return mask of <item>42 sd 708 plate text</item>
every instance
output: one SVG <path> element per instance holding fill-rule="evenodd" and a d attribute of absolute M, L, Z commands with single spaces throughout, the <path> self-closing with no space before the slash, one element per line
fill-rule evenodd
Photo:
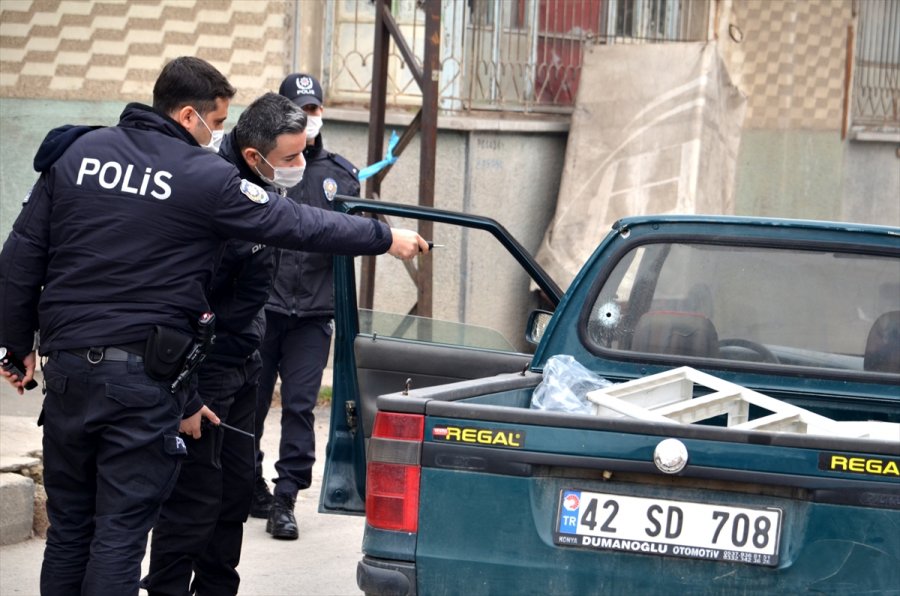
<path fill-rule="evenodd" d="M 650 498 L 643 498 L 566 489 L 561 491 L 553 539 L 557 545 L 648 554 L 713 560 L 772 566 L 777 565 L 782 521 L 782 510 L 773 508 L 751 508 Z"/>

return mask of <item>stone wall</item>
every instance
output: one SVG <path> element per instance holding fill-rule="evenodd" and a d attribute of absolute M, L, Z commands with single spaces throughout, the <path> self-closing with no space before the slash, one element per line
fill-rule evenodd
<path fill-rule="evenodd" d="M 0 97 L 14 98 L 140 101 L 149 103 L 155 78 L 167 60 L 184 55 L 193 55 L 207 60 L 224 73 L 238 90 L 235 103 L 246 105 L 263 90 L 277 90 L 291 59 L 293 1 L 285 0 L 95 0 L 3 0 L 0 4 Z"/>

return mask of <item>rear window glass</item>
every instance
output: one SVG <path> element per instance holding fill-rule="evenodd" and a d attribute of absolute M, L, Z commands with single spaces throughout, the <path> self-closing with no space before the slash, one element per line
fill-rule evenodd
<path fill-rule="evenodd" d="M 624 256 L 602 287 L 588 318 L 587 336 L 597 349 L 623 352 L 720 360 L 735 362 L 900 374 L 900 259 L 883 256 L 751 246 L 739 247 L 696 243 L 662 243 L 639 246 Z"/>

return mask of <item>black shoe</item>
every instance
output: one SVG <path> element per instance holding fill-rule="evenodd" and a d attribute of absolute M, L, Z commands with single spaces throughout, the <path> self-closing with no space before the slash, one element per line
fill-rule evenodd
<path fill-rule="evenodd" d="M 299 538 L 298 527 L 293 511 L 295 500 L 296 499 L 281 495 L 275 495 L 274 502 L 269 515 L 266 529 L 275 539 L 295 540 Z"/>
<path fill-rule="evenodd" d="M 269 490 L 265 481 L 261 476 L 257 476 L 254 486 L 249 515 L 255 518 L 268 519 L 274 501 L 274 497 Z"/>

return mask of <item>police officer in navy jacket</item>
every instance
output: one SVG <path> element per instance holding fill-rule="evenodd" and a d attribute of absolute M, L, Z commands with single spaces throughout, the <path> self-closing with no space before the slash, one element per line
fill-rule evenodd
<path fill-rule="evenodd" d="M 261 244 L 231 239 L 224 248 L 209 295 L 210 305 L 217 317 L 215 343 L 198 373 L 198 392 L 204 402 L 221 420 L 239 431 L 216 427 L 205 430 L 199 439 L 186 438 L 188 453 L 173 491 L 163 507 L 153 531 L 148 575 L 141 582 L 151 596 L 187 594 L 191 589 L 200 594 L 237 595 L 240 579 L 236 568 L 240 559 L 244 523 L 247 519 L 255 474 L 254 421 L 261 362 L 258 349 L 266 329 L 264 310 L 275 266 L 274 249 Z M 298 141 L 305 139 L 307 119 L 303 111 L 287 99 L 270 92 L 255 100 L 242 114 L 234 130 L 225 136 L 218 154 L 236 166 L 242 178 L 285 195 L 302 177 L 304 157 L 298 150 Z"/>
<path fill-rule="evenodd" d="M 232 164 L 202 148 L 216 148 L 234 90 L 222 74 L 203 60 L 186 56 L 167 63 L 153 87 L 153 107 L 130 103 L 124 110 L 118 126 L 51 136 L 35 162 L 40 174 L 0 254 L 0 346 L 23 357 L 24 377 L 3 370 L 1 374 L 21 392 L 34 373 L 36 332 L 40 331 L 40 353 L 49 357 L 44 369 L 44 475 L 50 524 L 41 576 L 42 594 L 137 594 L 147 535 L 174 484 L 185 448 L 178 431 L 201 437 L 201 416 L 219 422 L 208 409 L 185 413 L 186 386 L 171 392 L 171 378 L 158 380 L 147 373 L 166 361 L 168 351 L 150 351 L 150 332 L 192 334 L 199 316 L 210 309 L 205 296 L 222 242 L 231 237 L 288 248 L 354 254 L 388 253 L 408 259 L 427 249 L 427 243 L 412 231 L 392 230 L 373 220 L 302 206 L 242 179 Z"/>
<path fill-rule="evenodd" d="M 262 476 L 256 478 L 251 515 L 268 518 L 267 530 L 274 538 L 291 540 L 299 538 L 299 529 L 293 510 L 298 491 L 310 487 L 315 456 L 314 410 L 330 348 L 334 310 L 333 279 L 333 258 L 330 254 L 288 250 L 281 250 L 276 276 L 266 306 L 266 334 L 261 350 L 263 362 L 256 426 L 258 448 L 271 401 L 277 375 L 281 376 L 281 433 L 273 499 Z M 288 196 L 299 203 L 331 210 L 334 194 L 359 196 L 360 188 L 357 168 L 342 156 L 325 148 L 322 137 L 323 94 L 321 84 L 310 74 L 290 74 L 282 83 L 279 92 L 305 111 L 308 119 L 305 154 L 306 168 L 303 181 L 288 191 Z M 258 470 L 262 469 L 262 451 L 258 451 Z"/>

